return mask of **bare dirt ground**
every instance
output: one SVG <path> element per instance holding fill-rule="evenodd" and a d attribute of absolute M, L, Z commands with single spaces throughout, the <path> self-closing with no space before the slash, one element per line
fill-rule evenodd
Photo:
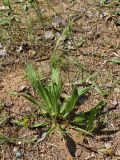
<path fill-rule="evenodd" d="M 0 160 L 13 160 L 17 159 L 24 160 L 70 160 L 74 159 L 83 160 L 120 160 L 120 80 L 120 66 L 115 63 L 106 63 L 106 61 L 114 59 L 120 59 L 120 26 L 116 25 L 116 21 L 120 19 L 120 16 L 116 14 L 120 10 L 120 6 L 119 2 L 111 2 L 106 6 L 102 7 L 98 1 L 89 0 L 91 1 L 78 0 L 76 1 L 51 1 L 48 7 L 43 1 L 39 1 L 40 8 L 43 9 L 44 19 L 44 25 L 45 33 L 42 32 L 41 25 L 34 17 L 33 11 L 29 12 L 34 19 L 33 30 L 35 34 L 34 41 L 35 43 L 30 44 L 27 31 L 26 26 L 17 25 L 16 22 L 12 22 L 15 26 L 8 29 L 7 27 L 0 26 L 1 35 L 0 42 L 7 50 L 7 55 L 3 56 L 0 56 L 0 132 L 10 138 L 14 138 L 14 141 L 0 144 Z M 72 30 L 72 33 L 66 41 L 62 45 L 61 49 L 59 50 L 61 58 L 58 62 L 61 68 L 62 78 L 64 79 L 66 92 L 70 90 L 70 84 L 74 81 L 79 82 L 84 79 L 95 73 L 97 73 L 96 83 L 109 95 L 103 97 L 102 93 L 93 89 L 88 97 L 80 103 L 79 110 L 87 111 L 88 109 L 93 107 L 99 100 L 104 99 L 108 102 L 100 121 L 104 121 L 105 127 L 95 132 L 93 136 L 94 137 L 84 136 L 80 133 L 70 130 L 70 137 L 67 138 L 68 150 L 65 147 L 63 139 L 57 132 L 49 136 L 50 137 L 43 141 L 38 141 L 42 133 L 42 129 L 32 129 L 19 127 L 10 123 L 11 118 L 18 119 L 22 119 L 23 117 L 32 113 L 37 114 L 36 108 L 29 103 L 23 98 L 11 94 L 14 92 L 20 92 L 26 90 L 32 90 L 26 78 L 26 71 L 25 73 L 26 63 L 32 62 L 45 77 L 49 77 L 50 73 L 50 56 L 54 47 L 56 35 L 61 33 L 61 28 L 64 28 L 68 21 L 70 15 L 75 18 Z M 54 22 L 56 13 L 58 17 L 61 17 L 60 22 Z M 54 26 L 53 22 L 58 24 L 58 29 Z M 85 86 L 84 84 L 80 84 L 79 87 Z M 22 45 L 22 51 L 18 51 Z M 21 23 L 24 22 L 25 18 L 23 18 Z M 33 140 L 37 137 L 37 142 Z M 20 10 L 20 15 L 23 16 L 23 12 L 22 14 Z M 74 45 L 79 42 L 78 46 Z M 24 15 L 26 18 L 28 13 Z"/>

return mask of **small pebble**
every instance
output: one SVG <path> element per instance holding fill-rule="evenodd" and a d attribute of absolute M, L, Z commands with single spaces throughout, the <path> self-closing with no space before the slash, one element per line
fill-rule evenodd
<path fill-rule="evenodd" d="M 119 93 L 120 93 L 120 89 L 118 88 L 114 88 L 114 92 Z"/>
<path fill-rule="evenodd" d="M 45 32 L 44 36 L 46 40 L 51 39 L 55 38 L 54 37 L 54 35 L 52 31 L 45 31 Z"/>
<path fill-rule="evenodd" d="M 113 106 L 115 106 L 116 107 L 119 103 L 117 99 L 112 101 Z"/>
<path fill-rule="evenodd" d="M 19 46 L 20 47 L 16 50 L 19 54 L 22 50 L 22 46 Z"/>
<path fill-rule="evenodd" d="M 22 92 L 27 90 L 27 89 L 26 85 L 21 85 L 18 90 L 18 92 Z"/>
<path fill-rule="evenodd" d="M 15 152 L 19 151 L 18 150 L 18 147 L 14 147 L 13 150 Z"/>
<path fill-rule="evenodd" d="M 56 16 L 55 16 L 52 23 L 53 27 L 56 28 L 60 27 L 61 25 L 64 26 L 65 25 L 65 21 L 62 17 Z"/>
<path fill-rule="evenodd" d="M 10 108 L 11 107 L 13 106 L 13 102 L 11 101 L 9 102 L 5 102 L 5 106 Z"/>
<path fill-rule="evenodd" d="M 105 143 L 105 145 L 106 149 L 110 149 L 112 147 L 110 143 Z"/>
<path fill-rule="evenodd" d="M 111 157 L 106 157 L 105 160 L 111 160 Z"/>
<path fill-rule="evenodd" d="M 0 49 L 0 56 L 6 56 L 7 54 L 7 53 L 6 49 Z"/>
<path fill-rule="evenodd" d="M 108 111 L 108 107 L 107 106 L 103 109 L 103 113 L 107 113 Z"/>
<path fill-rule="evenodd" d="M 20 145 L 23 143 L 20 141 L 17 143 Z"/>
<path fill-rule="evenodd" d="M 16 157 L 16 158 L 20 158 L 22 156 L 20 152 L 19 151 L 15 153 Z"/>

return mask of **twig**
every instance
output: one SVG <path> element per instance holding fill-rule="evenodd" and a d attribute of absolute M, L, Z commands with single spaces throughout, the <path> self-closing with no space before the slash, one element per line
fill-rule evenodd
<path fill-rule="evenodd" d="M 58 146 L 54 144 L 47 142 L 45 142 L 45 143 L 50 145 L 54 147 L 57 147 L 58 149 Z"/>

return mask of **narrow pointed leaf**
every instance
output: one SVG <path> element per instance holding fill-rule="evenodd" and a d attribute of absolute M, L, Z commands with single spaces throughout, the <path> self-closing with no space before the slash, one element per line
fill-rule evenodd
<path fill-rule="evenodd" d="M 46 122 L 39 122 L 34 124 L 33 123 L 32 128 L 34 128 L 43 127 L 49 124 Z"/>
<path fill-rule="evenodd" d="M 27 95 L 22 94 L 20 94 L 24 97 L 34 105 L 38 107 L 39 110 L 43 113 L 48 112 L 48 111 L 45 105 L 42 105 L 38 100 L 31 96 L 26 94 Z"/>
<path fill-rule="evenodd" d="M 88 119 L 86 130 L 89 131 L 92 129 L 93 123 L 97 114 L 98 114 L 103 106 L 105 106 L 106 103 L 104 101 L 100 101 L 91 111 L 90 115 Z"/>
<path fill-rule="evenodd" d="M 51 79 L 52 83 L 54 83 L 58 84 L 59 82 L 59 70 L 57 68 L 53 68 L 52 70 L 52 74 Z"/>
<path fill-rule="evenodd" d="M 48 88 L 43 85 L 45 84 L 42 84 L 42 82 L 38 80 L 38 78 L 37 74 L 34 69 L 32 65 L 30 63 L 27 68 L 27 72 L 28 78 L 31 84 L 34 89 L 38 94 L 38 95 L 42 97 L 46 104 L 47 110 L 49 114 L 52 114 L 52 107 L 51 98 L 49 94 Z"/>
<path fill-rule="evenodd" d="M 75 107 L 77 99 L 78 99 L 78 92 L 75 86 L 72 93 L 72 94 L 70 98 L 64 105 L 61 110 L 61 113 L 65 114 L 63 116 L 65 119 Z"/>
<path fill-rule="evenodd" d="M 114 64 L 116 64 L 120 65 L 120 60 L 118 59 L 113 59 L 108 61 L 106 61 Z"/>
<path fill-rule="evenodd" d="M 83 88 L 79 90 L 78 91 L 78 96 L 82 96 L 86 94 L 87 92 L 88 94 L 88 91 L 92 88 L 89 87 L 85 87 L 87 88 Z"/>
<path fill-rule="evenodd" d="M 29 80 L 31 84 L 35 91 L 36 89 L 37 91 L 37 76 L 35 71 L 32 65 L 30 63 L 27 67 L 27 72 L 28 80 Z"/>
<path fill-rule="evenodd" d="M 52 71 L 51 81 L 52 85 L 54 82 L 58 87 L 59 94 L 60 94 L 62 89 L 62 85 L 60 77 L 60 73 L 59 69 L 55 68 L 53 68 Z"/>
<path fill-rule="evenodd" d="M 91 135 L 92 134 L 88 131 L 81 128 L 72 126 L 73 129 L 74 127 L 74 129 L 79 131 L 87 135 Z"/>
<path fill-rule="evenodd" d="M 76 117 L 75 118 L 72 122 L 74 124 L 79 125 L 83 125 L 83 123 L 84 123 L 86 119 L 85 115 L 81 115 Z"/>

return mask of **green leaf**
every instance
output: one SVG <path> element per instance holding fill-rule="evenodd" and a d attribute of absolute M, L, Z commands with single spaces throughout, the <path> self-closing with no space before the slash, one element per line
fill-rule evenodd
<path fill-rule="evenodd" d="M 83 125 L 85 122 L 86 118 L 85 114 L 81 112 L 82 113 L 78 115 L 80 116 L 76 116 L 72 122 L 74 124 L 79 125 Z"/>
<path fill-rule="evenodd" d="M 120 65 L 120 60 L 116 59 L 111 59 L 113 60 L 106 61 L 114 64 L 116 64 Z"/>
<path fill-rule="evenodd" d="M 27 4 L 21 4 L 21 8 L 25 11 L 28 11 L 28 7 Z"/>
<path fill-rule="evenodd" d="M 17 0 L 18 3 L 23 3 L 25 1 L 23 0 Z"/>
<path fill-rule="evenodd" d="M 87 135 L 92 135 L 90 132 L 81 128 L 73 126 L 71 126 L 72 128 L 81 132 Z"/>
<path fill-rule="evenodd" d="M 51 82 L 54 83 L 56 83 L 58 86 L 59 80 L 59 76 L 60 72 L 59 74 L 59 69 L 55 68 L 52 68 L 52 69 Z"/>
<path fill-rule="evenodd" d="M 43 94 L 42 92 L 43 96 L 44 101 L 45 100 L 48 113 L 51 115 L 49 116 L 53 115 L 51 116 L 55 115 L 54 109 L 53 106 L 54 108 L 53 104 L 54 105 L 53 101 L 52 97 L 53 98 L 50 91 L 49 92 L 49 87 L 44 87 L 43 85 Z"/>
<path fill-rule="evenodd" d="M 0 111 L 2 111 L 6 105 L 5 106 L 5 102 L 0 101 Z"/>
<path fill-rule="evenodd" d="M 55 88 L 59 88 L 57 89 L 58 95 L 59 98 L 62 90 L 62 85 L 60 77 L 60 73 L 59 69 L 55 68 L 52 68 L 52 73 L 51 80 L 51 84 L 55 84 L 54 83 L 58 86 Z"/>
<path fill-rule="evenodd" d="M 46 104 L 46 107 L 49 114 L 52 114 L 52 108 L 51 97 L 49 93 L 49 88 L 44 86 L 44 84 L 42 84 L 42 82 L 38 80 L 38 76 L 31 64 L 29 64 L 27 68 L 27 72 L 28 78 L 31 84 L 34 89 L 39 95 L 40 96 L 42 97 Z"/>
<path fill-rule="evenodd" d="M 32 3 L 36 0 L 30 0 L 27 2 Z"/>
<path fill-rule="evenodd" d="M 120 11 L 117 11 L 116 14 L 120 16 Z"/>
<path fill-rule="evenodd" d="M 11 123 L 15 124 L 19 126 L 21 126 L 27 128 L 29 127 L 29 122 L 28 124 L 29 120 L 29 119 L 26 115 L 26 118 L 25 116 L 23 120 L 11 120 Z"/>
<path fill-rule="evenodd" d="M 34 105 L 37 106 L 41 113 L 44 114 L 48 113 L 48 111 L 47 106 L 40 103 L 40 101 L 36 100 L 38 99 L 33 97 L 30 95 L 26 95 L 22 94 L 20 95 L 24 97 Z"/>
<path fill-rule="evenodd" d="M 108 93 L 99 86 L 94 82 L 95 90 L 104 97 L 109 95 L 108 94 Z"/>
<path fill-rule="evenodd" d="M 3 143 L 10 141 L 8 139 L 4 134 L 0 133 L 0 144 Z"/>
<path fill-rule="evenodd" d="M 42 135 L 43 138 L 44 136 L 44 139 L 48 137 L 49 135 L 49 134 L 53 133 L 56 127 L 57 126 L 52 126 L 49 130 Z"/>
<path fill-rule="evenodd" d="M 78 96 L 82 96 L 86 94 L 87 92 L 88 94 L 88 91 L 92 88 L 89 87 L 85 87 L 87 88 L 83 88 L 79 90 L 78 91 Z"/>
<path fill-rule="evenodd" d="M 59 103 L 61 92 L 58 85 L 55 83 L 51 84 L 49 87 L 49 93 L 51 98 L 52 96 L 51 100 L 53 111 L 54 112 L 56 116 L 60 113 L 60 108 Z"/>
<path fill-rule="evenodd" d="M 24 97 L 33 104 L 39 107 L 40 109 L 41 105 L 40 102 L 36 99 L 30 95 L 26 94 L 19 94 Z M 45 108 L 46 107 L 42 108 L 45 109 Z"/>
<path fill-rule="evenodd" d="M 88 118 L 86 129 L 87 131 L 91 131 L 93 127 L 93 123 L 97 114 L 100 114 L 101 110 L 102 108 L 103 110 L 103 108 L 106 104 L 106 102 L 102 101 L 100 101 L 90 112 L 90 114 Z"/>
<path fill-rule="evenodd" d="M 35 91 L 37 88 L 37 83 L 38 77 L 32 65 L 30 63 L 27 67 L 27 74 L 28 80 L 29 80 L 31 84 Z"/>
<path fill-rule="evenodd" d="M 52 108 L 54 114 L 57 115 L 58 111 L 57 109 L 59 108 L 57 108 L 58 104 L 58 100 L 55 90 L 54 86 L 55 87 L 57 87 L 56 84 L 54 84 L 50 86 L 49 89 L 49 94 L 50 94 L 52 98 L 51 97 L 51 102 L 53 107 Z"/>
<path fill-rule="evenodd" d="M 60 99 L 61 91 L 59 90 L 59 86 L 57 84 L 53 83 L 53 92 L 56 100 L 58 103 L 59 97 Z"/>
<path fill-rule="evenodd" d="M 120 20 L 116 20 L 115 23 L 117 26 L 120 26 Z"/>
<path fill-rule="evenodd" d="M 10 0 L 2 0 L 5 7 L 7 6 L 9 9 L 9 16 L 12 12 L 12 9 L 10 4 Z"/>
<path fill-rule="evenodd" d="M 51 82 L 49 86 L 46 85 L 46 86 L 38 79 L 38 75 L 30 63 L 27 68 L 27 72 L 28 78 L 35 91 L 37 92 L 39 96 L 41 96 L 46 104 L 46 109 L 50 116 L 56 116 L 59 112 L 60 108 L 59 110 L 58 104 L 62 88 L 61 82 L 59 78 L 59 70 L 54 68 L 52 70 Z M 30 98 L 31 97 L 25 97 L 29 99 L 34 102 L 34 104 L 36 103 L 34 99 L 31 100 Z"/>
<path fill-rule="evenodd" d="M 32 125 L 33 128 L 43 127 L 49 124 L 46 122 L 38 122 Z"/>
<path fill-rule="evenodd" d="M 4 117 L 0 117 L 0 128 L 1 126 L 1 125 L 5 124 L 9 121 L 10 117 L 8 116 L 9 117 L 6 116 Z"/>
<path fill-rule="evenodd" d="M 11 23 L 12 22 L 8 19 L 0 19 L 0 25 L 3 26 L 9 26 Z"/>
<path fill-rule="evenodd" d="M 11 120 L 11 123 L 15 124 L 19 126 L 23 126 L 23 121 L 17 120 Z"/>
<path fill-rule="evenodd" d="M 15 17 L 11 15 L 12 16 L 10 16 L 6 18 L 0 19 L 0 25 L 4 26 L 8 26 L 11 25 L 11 21 L 14 20 Z"/>
<path fill-rule="evenodd" d="M 29 118 L 27 117 L 26 116 L 23 120 L 23 126 L 26 128 L 30 127 L 29 126 Z"/>
<path fill-rule="evenodd" d="M 14 96 L 19 97 L 19 93 L 14 91 L 12 92 L 10 92 L 10 96 Z"/>
<path fill-rule="evenodd" d="M 64 118 L 66 118 L 75 107 L 77 99 L 78 99 L 78 92 L 75 86 L 72 93 L 72 94 L 69 100 L 63 105 L 61 109 L 61 113 L 62 113 Z"/>
<path fill-rule="evenodd" d="M 10 6 L 10 1 L 8 0 L 2 0 L 4 5 L 6 6 Z"/>

